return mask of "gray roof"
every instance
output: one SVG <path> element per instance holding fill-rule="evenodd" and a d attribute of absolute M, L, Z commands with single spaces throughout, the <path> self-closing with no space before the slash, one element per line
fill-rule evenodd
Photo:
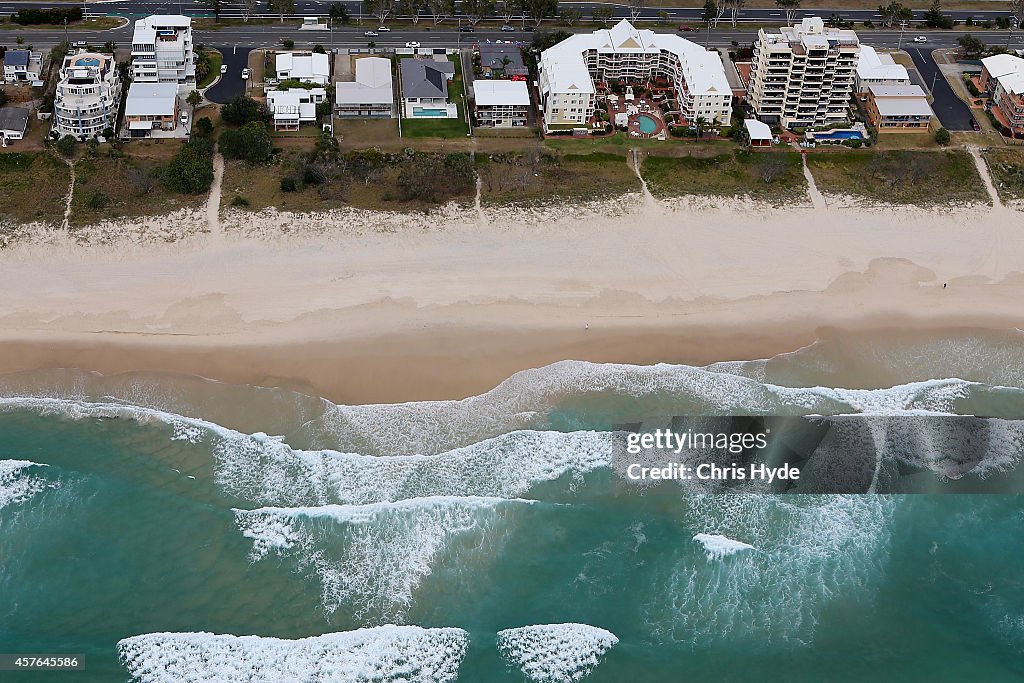
<path fill-rule="evenodd" d="M 0 109 L 0 130 L 11 130 L 20 132 L 24 132 L 27 127 L 29 116 L 29 109 L 18 107 L 6 107 Z"/>
<path fill-rule="evenodd" d="M 133 82 L 130 87 L 126 100 L 125 116 L 173 116 L 177 103 L 177 93 L 178 85 L 174 83 L 155 83 Z"/>
<path fill-rule="evenodd" d="M 519 48 L 513 45 L 481 44 L 479 47 L 481 63 L 482 66 L 494 69 L 501 69 L 513 73 L 527 73 Z M 503 59 L 509 59 L 507 66 L 503 66 Z"/>
<path fill-rule="evenodd" d="M 19 50 L 8 50 L 4 56 L 4 64 L 10 66 L 28 66 L 30 59 L 30 50 L 17 49 Z"/>
<path fill-rule="evenodd" d="M 401 70 L 402 94 L 404 98 L 428 98 L 447 97 L 447 84 L 446 73 L 454 73 L 454 65 L 450 62 L 436 62 L 410 58 L 401 60 Z"/>

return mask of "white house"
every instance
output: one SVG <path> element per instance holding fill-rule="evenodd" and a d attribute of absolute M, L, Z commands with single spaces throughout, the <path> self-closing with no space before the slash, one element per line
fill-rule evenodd
<path fill-rule="evenodd" d="M 23 139 L 27 129 L 29 117 L 29 109 L 20 107 L 5 107 L 0 109 L 0 145 L 5 146 L 12 141 Z"/>
<path fill-rule="evenodd" d="M 458 118 L 457 104 L 448 101 L 448 82 L 454 77 L 454 64 L 446 59 L 442 61 L 407 58 L 400 61 L 400 68 L 402 93 L 402 117 L 407 118 Z"/>
<path fill-rule="evenodd" d="M 267 104 L 273 116 L 274 125 L 276 130 L 298 130 L 301 123 L 313 123 L 317 120 L 316 106 L 327 99 L 326 89 L 322 88 L 305 89 L 301 88 L 290 88 L 285 90 L 272 90 L 267 93 Z"/>
<path fill-rule="evenodd" d="M 328 55 L 310 52 L 287 52 L 277 54 L 275 66 L 276 76 L 279 81 L 290 80 L 297 80 L 301 82 L 318 85 L 326 87 L 330 80 L 330 68 Z"/>
<path fill-rule="evenodd" d="M 365 57 L 355 60 L 355 80 L 351 82 L 339 82 L 335 84 L 335 113 L 341 117 L 396 117 L 395 111 L 391 60 L 379 57 Z"/>
<path fill-rule="evenodd" d="M 84 52 L 65 57 L 60 73 L 60 80 L 56 88 L 51 134 L 59 138 L 70 135 L 82 140 L 101 134 L 106 128 L 115 129 L 122 85 L 114 61 L 110 55 Z"/>
<path fill-rule="evenodd" d="M 7 50 L 4 56 L 4 65 L 3 69 L 4 81 L 8 83 L 29 82 L 39 81 L 43 57 L 42 53 L 19 49 Z"/>
<path fill-rule="evenodd" d="M 136 21 L 132 40 L 131 67 L 133 82 L 162 82 L 185 83 L 195 81 L 195 58 L 190 17 L 179 15 L 154 15 Z"/>
<path fill-rule="evenodd" d="M 173 131 L 177 126 L 179 109 L 178 86 L 174 83 L 132 83 L 129 88 L 125 108 L 125 120 L 126 126 L 132 137 L 149 137 L 154 130 Z"/>
<path fill-rule="evenodd" d="M 540 59 L 538 80 L 545 128 L 562 128 L 583 126 L 594 113 L 596 81 L 612 81 L 622 79 L 633 82 L 665 77 L 675 90 L 681 118 L 691 121 L 698 118 L 726 125 L 731 117 L 732 92 L 719 54 L 676 35 L 636 29 L 625 19 L 611 28 L 573 35 L 543 52 Z"/>
<path fill-rule="evenodd" d="M 474 109 L 478 126 L 493 127 L 517 127 L 526 126 L 530 104 L 530 95 L 525 81 L 496 80 L 476 80 L 473 85 L 475 99 Z"/>
<path fill-rule="evenodd" d="M 891 54 L 877 52 L 873 47 L 866 45 L 861 45 L 859 59 L 856 71 L 856 89 L 859 94 L 866 95 L 870 86 L 875 85 L 891 86 L 910 85 L 911 81 L 906 67 L 896 63 Z"/>

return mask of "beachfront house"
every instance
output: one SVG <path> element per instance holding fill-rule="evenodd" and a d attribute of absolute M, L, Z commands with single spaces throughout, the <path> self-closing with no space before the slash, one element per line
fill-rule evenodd
<path fill-rule="evenodd" d="M 869 123 L 876 128 L 879 133 L 900 132 L 919 132 L 926 131 L 930 128 L 934 115 L 926 94 L 919 85 L 871 85 L 868 89 L 868 97 L 865 107 Z"/>
<path fill-rule="evenodd" d="M 350 82 L 339 82 L 335 84 L 335 99 L 334 112 L 340 117 L 363 117 L 394 118 L 396 113 L 392 74 L 392 63 L 390 59 L 378 57 L 363 57 L 355 60 L 355 80 Z"/>
<path fill-rule="evenodd" d="M 980 81 L 982 87 L 991 97 L 993 115 L 1014 135 L 1024 135 L 1024 58 L 1007 54 L 989 56 L 982 60 L 983 69 Z"/>
<path fill-rule="evenodd" d="M 329 59 L 326 54 L 311 52 L 284 52 L 276 55 L 275 64 L 276 78 L 280 81 L 295 80 L 304 83 L 326 87 L 330 81 L 330 68 Z"/>
<path fill-rule="evenodd" d="M 43 57 L 42 53 L 21 49 L 6 50 L 3 59 L 3 71 L 4 81 L 9 84 L 24 83 L 32 83 L 40 80 L 40 76 Z"/>
<path fill-rule="evenodd" d="M 473 85 L 474 97 L 474 110 L 477 126 L 503 128 L 526 126 L 530 107 L 530 96 L 526 81 L 496 80 L 476 80 Z"/>
<path fill-rule="evenodd" d="M 160 83 L 191 83 L 195 81 L 195 58 L 190 17 L 179 15 L 152 15 L 135 22 L 132 44 L 131 61 L 131 74 L 133 82 Z"/>
<path fill-rule="evenodd" d="M 154 131 L 174 131 L 178 121 L 179 110 L 178 87 L 176 83 L 147 83 L 135 82 L 130 85 L 125 106 L 125 128 L 133 138 L 151 137 Z"/>
<path fill-rule="evenodd" d="M 678 106 L 678 117 L 686 123 L 700 118 L 715 124 L 728 124 L 731 114 L 732 91 L 726 78 L 720 54 L 676 35 L 635 29 L 629 21 L 623 20 L 611 28 L 573 35 L 543 52 L 538 65 L 538 82 L 545 130 L 584 127 L 595 111 L 597 84 L 621 83 L 641 85 L 663 79 L 669 83 Z"/>
<path fill-rule="evenodd" d="M 521 50 L 517 46 L 506 43 L 483 43 L 478 46 L 481 72 L 485 78 L 524 79 L 529 75 L 523 60 Z"/>
<path fill-rule="evenodd" d="M 324 88 L 290 88 L 283 90 L 272 90 L 267 93 L 267 104 L 272 114 L 275 130 L 298 130 L 302 123 L 315 123 L 317 119 L 317 105 L 327 100 L 327 94 Z"/>
<path fill-rule="evenodd" d="M 770 147 L 773 143 L 774 137 L 770 128 L 768 125 L 755 119 L 746 119 L 744 122 L 744 131 L 745 137 L 749 145 L 753 147 Z"/>
<path fill-rule="evenodd" d="M 23 139 L 27 130 L 30 113 L 27 108 L 19 107 L 5 107 L 0 109 L 0 146 L 6 147 L 9 144 L 14 141 Z"/>
<path fill-rule="evenodd" d="M 50 134 L 56 138 L 72 136 L 81 140 L 100 135 L 107 129 L 115 129 L 122 85 L 115 63 L 111 56 L 97 53 L 82 52 L 67 55 L 64 59 L 55 93 L 54 109 Z"/>
<path fill-rule="evenodd" d="M 400 61 L 401 92 L 402 98 L 402 117 L 407 118 L 458 118 L 458 109 L 456 104 L 448 101 L 448 82 L 454 77 L 454 64 L 446 59 L 442 61 L 413 58 L 407 58 Z"/>
<path fill-rule="evenodd" d="M 828 125 L 849 120 L 850 101 L 855 86 L 856 74 L 861 48 L 857 34 L 852 30 L 826 27 L 820 17 L 805 17 L 798 25 L 776 29 L 761 29 L 755 42 L 748 98 L 760 120 L 788 127 L 807 127 Z"/>
<path fill-rule="evenodd" d="M 911 81 L 906 67 L 896 62 L 891 54 L 878 52 L 875 48 L 867 45 L 861 45 L 856 71 L 855 83 L 856 91 L 865 100 L 870 85 L 886 85 L 891 86 L 910 85 Z"/>

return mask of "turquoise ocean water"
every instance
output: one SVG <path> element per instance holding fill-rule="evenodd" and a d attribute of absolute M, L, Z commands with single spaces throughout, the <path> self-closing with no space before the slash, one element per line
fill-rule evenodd
<path fill-rule="evenodd" d="M 872 350 L 825 343 L 774 360 L 711 366 L 615 366 L 568 362 L 515 375 L 487 394 L 462 401 L 347 407 L 281 390 L 230 386 L 182 376 L 130 375 L 106 378 L 70 370 L 0 378 L 0 651 L 82 654 L 86 671 L 42 674 L 0 672 L 0 680 L 83 681 L 263 680 L 414 681 L 701 681 L 1022 680 L 1024 668 L 1024 501 L 1014 495 L 686 495 L 670 484 L 638 494 L 622 493 L 609 467 L 609 427 L 616 422 L 659 414 L 957 413 L 1019 418 L 1024 410 L 1024 342 L 1011 333 L 980 338 L 970 335 Z M 1014 468 L 1021 449 L 1011 439 L 997 466 Z M 749 546 L 702 544 L 696 534 L 720 535 Z"/>

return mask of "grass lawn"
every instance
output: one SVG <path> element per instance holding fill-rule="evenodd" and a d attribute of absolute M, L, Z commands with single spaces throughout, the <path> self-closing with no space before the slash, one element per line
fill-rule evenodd
<path fill-rule="evenodd" d="M 613 198 L 625 193 L 640 190 L 639 180 L 628 164 L 625 155 L 604 153 L 576 154 L 559 154 L 544 150 L 531 149 L 524 153 L 514 152 L 492 155 L 476 154 L 476 164 L 482 187 L 481 202 L 489 204 L 506 204 L 517 205 L 542 204 L 557 200 L 592 200 Z"/>
<path fill-rule="evenodd" d="M 754 152 L 741 149 L 737 150 L 706 148 L 699 150 L 701 154 L 674 157 L 649 156 L 642 162 L 642 173 L 652 194 L 659 197 L 675 197 L 687 195 L 736 196 L 748 196 L 771 201 L 800 198 L 806 195 L 806 185 L 798 152 L 791 151 Z"/>
<path fill-rule="evenodd" d="M 368 146 L 392 145 L 400 148 L 402 143 L 398 133 L 397 119 L 391 119 L 343 118 L 335 117 L 334 121 L 336 137 L 339 141 L 339 145 L 345 148 L 364 148 Z"/>
<path fill-rule="evenodd" d="M 87 31 L 95 31 L 112 29 L 121 26 L 125 21 L 119 17 L 107 16 L 70 23 L 67 27 L 69 31 L 73 32 L 82 30 Z M 22 25 L 9 21 L 9 15 L 0 20 L 0 30 L 18 31 L 23 30 L 64 30 L 64 24 L 54 25 Z M 79 38 L 72 33 L 71 39 L 72 43 Z"/>
<path fill-rule="evenodd" d="M 209 56 L 211 64 L 210 72 L 206 76 L 198 85 L 198 89 L 206 88 L 218 77 L 221 66 L 223 62 L 223 56 L 219 51 L 211 49 L 205 49 L 203 52 Z"/>
<path fill-rule="evenodd" d="M 465 102 L 463 96 L 463 86 L 460 60 L 457 55 L 449 55 L 448 59 L 455 64 L 455 73 L 452 79 L 447 83 L 448 101 L 457 103 L 458 119 L 413 119 L 403 118 L 401 124 L 402 136 L 410 138 L 425 138 L 429 137 L 446 138 L 453 138 L 464 137 L 470 132 L 466 121 Z M 399 59 L 413 57 L 400 54 Z"/>
<path fill-rule="evenodd" d="M 205 201 L 205 195 L 192 196 L 174 194 L 165 189 L 159 175 L 161 164 L 180 148 L 180 143 L 159 148 L 131 147 L 137 154 L 124 154 L 108 155 L 106 147 L 94 157 L 83 156 L 76 164 L 76 182 L 70 221 L 72 225 L 87 225 L 108 219 L 166 214 L 187 206 L 196 206 Z"/>
<path fill-rule="evenodd" d="M 685 154 L 694 149 L 719 148 L 724 151 L 736 149 L 737 145 L 728 139 L 714 140 L 705 140 L 698 143 L 687 141 L 662 141 L 655 139 L 643 139 L 631 138 L 626 133 L 618 132 L 610 136 L 594 137 L 549 136 L 544 141 L 545 147 L 564 153 L 572 153 L 585 154 L 593 152 L 606 152 L 624 154 L 630 149 L 657 150 L 665 151 L 665 155 L 672 154 Z"/>
<path fill-rule="evenodd" d="M 936 150 L 940 148 L 934 137 L 934 133 L 930 132 L 922 132 L 918 133 L 887 133 L 880 134 L 874 148 L 880 150 L 917 149 L 927 149 Z"/>
<path fill-rule="evenodd" d="M 47 152 L 6 152 L 0 154 L 0 222 L 6 219 L 18 223 L 29 223 L 35 221 L 42 221 L 60 225 L 63 218 L 64 204 L 70 178 L 70 170 L 64 162 Z"/>
<path fill-rule="evenodd" d="M 1024 148 L 994 148 L 984 156 L 999 196 L 1004 202 L 1024 200 Z"/>
<path fill-rule="evenodd" d="M 956 202 L 987 202 L 988 195 L 970 155 L 965 151 L 850 150 L 846 151 L 825 151 L 808 155 L 808 163 L 819 189 L 826 193 L 851 195 L 884 203 L 924 206 L 945 205 Z"/>

